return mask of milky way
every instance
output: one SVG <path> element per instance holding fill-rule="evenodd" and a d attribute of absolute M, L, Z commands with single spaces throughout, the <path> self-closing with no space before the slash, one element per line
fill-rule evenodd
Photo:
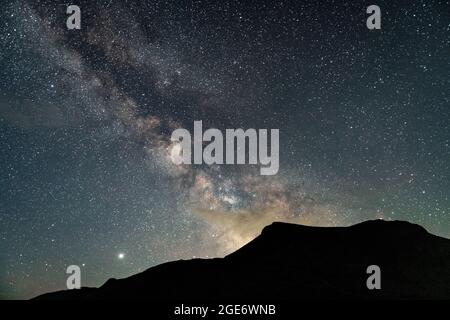
<path fill-rule="evenodd" d="M 83 286 L 99 286 L 110 277 L 125 277 L 162 262 L 178 259 L 224 256 L 256 237 L 264 226 L 276 221 L 325 226 L 348 225 L 369 219 L 397 219 L 420 223 L 431 232 L 450 238 L 450 55 L 450 1 L 414 1 L 404 4 L 376 0 L 382 11 L 382 30 L 366 29 L 366 7 L 374 3 L 331 1 L 327 4 L 311 1 L 252 1 L 212 3 L 185 1 L 112 1 L 78 1 L 82 14 L 81 30 L 66 30 L 66 4 L 49 1 L 2 1 L 0 16 L 0 130 L 1 164 L 0 251 L 0 297 L 28 298 L 41 293 L 65 288 L 67 265 L 75 264 L 81 266 Z M 276 176 L 261 176 L 257 165 L 176 165 L 169 159 L 173 145 L 169 137 L 176 128 L 192 128 L 194 120 L 202 120 L 205 128 L 280 129 L 280 170 Z"/>

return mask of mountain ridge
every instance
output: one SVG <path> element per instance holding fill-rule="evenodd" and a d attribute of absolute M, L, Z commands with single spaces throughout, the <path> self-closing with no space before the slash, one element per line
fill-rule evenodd
<path fill-rule="evenodd" d="M 403 221 L 370 220 L 347 227 L 315 227 L 277 222 L 265 227 L 259 236 L 234 252 L 222 258 L 181 260 L 164 263 L 123 279 L 110 279 L 98 288 L 86 288 L 78 290 L 67 290 L 44 294 L 35 298 L 39 300 L 68 299 L 85 300 L 124 299 L 180 300 L 187 301 L 194 300 L 211 301 L 223 299 L 266 299 L 281 300 L 316 299 L 450 299 L 450 240 L 430 234 L 422 226 Z M 381 290 L 369 290 L 365 284 L 369 274 L 365 271 L 369 265 L 378 265 L 381 270 Z"/>

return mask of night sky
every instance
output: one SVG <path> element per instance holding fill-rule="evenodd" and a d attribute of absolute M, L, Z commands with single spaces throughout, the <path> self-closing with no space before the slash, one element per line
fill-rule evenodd
<path fill-rule="evenodd" d="M 244 1 L 240 2 L 160 1 L 74 1 L 70 3 L 50 1 L 6 1 L 0 3 L 0 298 L 29 298 L 48 291 L 65 289 L 67 265 L 80 265 L 82 286 L 99 286 L 111 277 L 126 277 L 163 262 L 179 259 L 225 256 L 255 237 L 263 227 L 275 220 L 321 226 L 344 226 L 370 219 L 405 220 L 423 225 L 428 231 L 450 239 L 450 1 Z M 194 120 L 202 120 L 204 128 L 280 129 L 280 169 L 276 176 L 262 176 L 255 165 L 174 165 L 170 159 L 170 135 L 175 128 L 192 128 Z M 66 29 L 66 9 L 68 4 L 80 5 L 82 19 L 80 31 Z M 368 30 L 366 8 L 372 4 L 381 6 L 382 30 Z"/>

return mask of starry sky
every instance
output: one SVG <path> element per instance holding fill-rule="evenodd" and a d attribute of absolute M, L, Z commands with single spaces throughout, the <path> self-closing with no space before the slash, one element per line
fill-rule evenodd
<path fill-rule="evenodd" d="M 194 257 L 221 257 L 253 239 L 265 225 L 278 221 L 324 226 L 344 226 L 370 219 L 399 219 L 421 224 L 431 232 L 450 239 L 450 1 L 359 1 L 154 1 L 8 1 L 0 3 L 0 298 L 29 298 L 48 291 L 65 289 L 67 265 L 80 265 L 82 286 L 99 286 L 111 277 L 126 277 L 163 262 Z M 204 128 L 280 129 L 280 171 L 274 176 L 261 176 L 257 165 L 175 165 L 170 161 L 171 133 L 177 128 L 192 128 L 194 120 L 202 120 Z M 82 18 L 81 30 L 66 30 L 66 9 L 68 4 L 80 5 Z M 382 30 L 367 30 L 367 6 L 379 4 L 382 14 Z"/>

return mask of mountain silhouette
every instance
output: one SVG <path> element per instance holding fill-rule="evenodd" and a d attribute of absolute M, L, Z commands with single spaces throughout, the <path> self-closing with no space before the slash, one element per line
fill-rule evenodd
<path fill-rule="evenodd" d="M 150 268 L 143 272 L 124 279 L 111 279 L 99 288 L 86 288 L 48 293 L 34 298 L 43 300 L 98 299 L 146 299 L 170 301 L 217 301 L 242 299 L 274 301 L 306 299 L 450 299 L 450 240 L 433 235 L 420 226 L 406 222 L 374 220 L 347 227 L 314 227 L 276 222 L 264 228 L 261 234 L 251 242 L 224 258 L 183 260 L 166 263 Z M 366 272 L 369 265 L 378 265 L 381 271 L 381 289 L 368 290 L 366 282 L 370 275 Z"/>

